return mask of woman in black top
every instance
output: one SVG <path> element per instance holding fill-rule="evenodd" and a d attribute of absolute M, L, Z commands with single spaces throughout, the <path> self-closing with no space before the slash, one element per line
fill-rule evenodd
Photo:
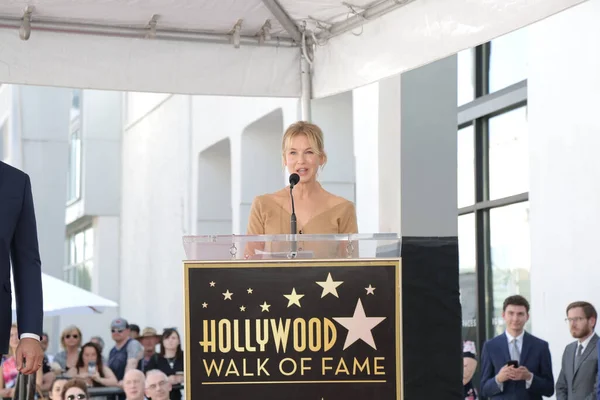
<path fill-rule="evenodd" d="M 183 383 L 184 360 L 180 337 L 178 333 L 175 329 L 169 328 L 163 331 L 160 346 L 160 354 L 156 357 L 152 357 L 148 363 L 146 369 L 148 371 L 154 369 L 160 370 L 166 374 L 171 384 L 176 385 Z M 181 393 L 180 389 L 172 389 L 170 396 L 170 400 L 181 400 Z"/>

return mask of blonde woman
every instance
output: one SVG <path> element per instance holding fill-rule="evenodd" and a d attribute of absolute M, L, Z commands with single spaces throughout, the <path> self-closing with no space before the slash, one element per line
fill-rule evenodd
<path fill-rule="evenodd" d="M 357 233 L 358 229 L 354 204 L 325 190 L 318 181 L 318 174 L 328 160 L 324 147 L 324 140 L 322 131 L 317 125 L 301 121 L 293 124 L 286 130 L 282 143 L 282 164 L 289 174 L 298 174 L 300 179 L 293 189 L 294 202 L 298 233 L 303 234 L 336 234 Z M 290 218 L 292 210 L 291 206 L 290 187 L 287 186 L 277 192 L 256 197 L 252 204 L 247 231 L 249 235 L 268 234 L 285 234 L 290 233 Z"/>
<path fill-rule="evenodd" d="M 53 363 L 60 365 L 62 372 L 67 372 L 76 365 L 78 359 L 82 341 L 82 334 L 79 328 L 73 325 L 71 325 L 64 329 L 61 335 L 60 343 L 63 350 L 55 355 Z"/>

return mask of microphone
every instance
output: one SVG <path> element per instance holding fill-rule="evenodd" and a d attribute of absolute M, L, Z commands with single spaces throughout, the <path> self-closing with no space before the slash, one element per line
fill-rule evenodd
<path fill-rule="evenodd" d="M 295 185 L 299 183 L 300 179 L 299 175 L 296 173 L 294 173 L 290 175 L 289 179 L 290 187 L 291 209 L 291 216 L 290 220 L 291 228 L 291 234 L 297 234 L 297 221 L 295 213 L 295 208 L 293 194 L 293 189 Z"/>

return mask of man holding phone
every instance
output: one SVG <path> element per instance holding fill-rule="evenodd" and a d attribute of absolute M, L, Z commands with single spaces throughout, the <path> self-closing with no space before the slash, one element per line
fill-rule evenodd
<path fill-rule="evenodd" d="M 507 330 L 502 334 L 486 342 L 483 347 L 482 354 L 481 395 L 492 399 L 521 400 L 541 400 L 542 396 L 551 397 L 554 393 L 554 382 L 551 359 L 548 343 L 526 332 L 524 328 L 529 318 L 529 303 L 523 296 L 516 295 L 505 298 L 502 314 Z"/>

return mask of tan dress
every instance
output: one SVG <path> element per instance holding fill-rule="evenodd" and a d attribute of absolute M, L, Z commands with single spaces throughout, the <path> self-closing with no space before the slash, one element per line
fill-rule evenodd
<path fill-rule="evenodd" d="M 255 198 L 251 208 L 247 230 L 247 235 L 267 235 L 288 234 L 290 230 L 290 221 L 291 213 L 278 202 L 273 195 L 263 195 Z M 340 198 L 340 202 L 325 210 L 313 216 L 302 227 L 299 221 L 297 227 L 299 234 L 352 234 L 358 232 L 355 207 L 352 202 Z M 300 241 L 298 243 L 298 252 L 312 252 L 312 258 L 335 258 L 344 257 L 346 244 L 342 245 L 335 242 L 324 242 L 320 243 Z M 255 243 L 246 247 L 246 258 L 262 258 L 255 255 L 256 250 L 277 253 L 290 251 L 290 243 L 271 243 L 263 244 Z"/>

